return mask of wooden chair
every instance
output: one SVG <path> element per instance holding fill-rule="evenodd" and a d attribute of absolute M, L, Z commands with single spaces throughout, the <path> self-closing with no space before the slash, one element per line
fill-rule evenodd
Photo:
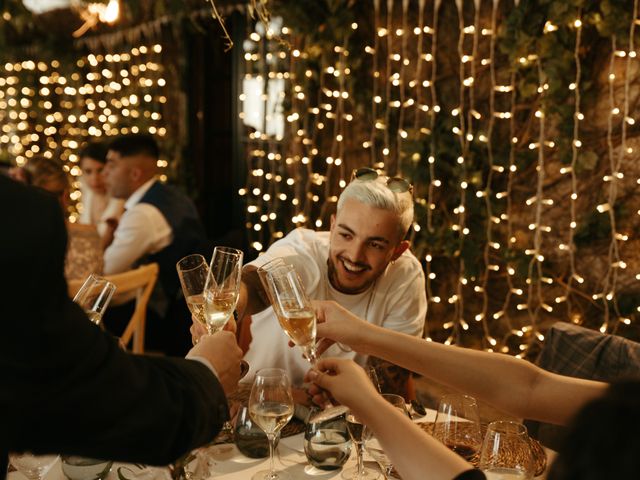
<path fill-rule="evenodd" d="M 105 276 L 106 279 L 112 282 L 116 285 L 116 296 L 122 296 L 127 294 L 134 295 L 136 301 L 134 311 L 120 339 L 123 345 L 128 346 L 132 340 L 132 349 L 133 353 L 144 353 L 144 344 L 146 320 L 146 311 L 149 300 L 158 276 L 159 268 L 157 263 L 151 263 L 123 273 Z M 68 283 L 68 287 L 69 295 L 73 297 L 85 280 L 75 280 Z"/>

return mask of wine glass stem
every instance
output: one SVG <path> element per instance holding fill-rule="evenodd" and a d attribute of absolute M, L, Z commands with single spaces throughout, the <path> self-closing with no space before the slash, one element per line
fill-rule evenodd
<path fill-rule="evenodd" d="M 360 480 L 364 476 L 363 453 L 363 446 L 362 442 L 356 442 L 356 450 L 357 468 L 355 480 Z"/>
<path fill-rule="evenodd" d="M 274 465 L 274 454 L 275 446 L 274 448 L 275 438 L 275 434 L 267 434 L 268 441 L 269 445 L 270 459 L 270 473 L 268 478 L 274 478 L 276 477 Z"/>

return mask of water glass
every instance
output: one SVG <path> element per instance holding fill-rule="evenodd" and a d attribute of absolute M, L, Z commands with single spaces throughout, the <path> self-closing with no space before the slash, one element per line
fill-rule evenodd
<path fill-rule="evenodd" d="M 347 461 L 350 455 L 352 443 L 348 431 L 346 419 L 344 414 L 327 419 L 323 419 L 317 416 L 318 411 L 314 408 L 310 413 L 305 427 L 304 444 L 304 449 L 307 459 L 312 466 L 322 470 L 335 470 L 341 468 Z"/>
<path fill-rule="evenodd" d="M 488 480 L 532 479 L 534 472 L 534 465 L 532 452 L 526 427 L 522 424 L 510 421 L 497 421 L 489 424 L 482 446 L 479 468 L 484 472 Z"/>

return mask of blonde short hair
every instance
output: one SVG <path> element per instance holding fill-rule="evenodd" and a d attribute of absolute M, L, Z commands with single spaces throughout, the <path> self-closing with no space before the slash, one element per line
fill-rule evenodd
<path fill-rule="evenodd" d="M 350 182 L 343 191 L 340 196 L 337 203 L 337 211 L 340 211 L 346 200 L 351 199 L 356 200 L 364 204 L 377 208 L 390 211 L 396 215 L 398 222 L 398 227 L 401 240 L 405 237 L 413 221 L 414 215 L 414 208 L 412 196 L 410 192 L 404 192 L 398 193 L 391 190 L 386 183 L 386 177 L 382 176 L 372 180 L 361 180 L 357 178 Z"/>

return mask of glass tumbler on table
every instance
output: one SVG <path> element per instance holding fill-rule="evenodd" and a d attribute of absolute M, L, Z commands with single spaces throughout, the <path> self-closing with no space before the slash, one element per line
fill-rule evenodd
<path fill-rule="evenodd" d="M 116 289 L 115 284 L 102 277 L 95 274 L 90 274 L 87 278 L 72 300 L 83 309 L 93 324 L 101 325 L 102 317 L 108 306 Z"/>
<path fill-rule="evenodd" d="M 322 470 L 335 470 L 341 468 L 347 461 L 350 455 L 352 444 L 347 426 L 345 415 L 343 414 L 323 419 L 316 408 L 310 411 L 305 427 L 304 442 L 304 449 L 307 459 L 312 466 Z"/>
<path fill-rule="evenodd" d="M 276 472 L 274 465 L 274 457 L 275 443 L 280 431 L 289 421 L 293 415 L 294 405 L 289 378 L 284 370 L 275 368 L 267 368 L 257 372 L 250 394 L 249 405 L 249 411 L 251 418 L 265 433 L 269 442 L 270 462 L 270 469 L 257 472 L 251 480 L 285 480 L 291 477 L 284 472 Z"/>
<path fill-rule="evenodd" d="M 534 470 L 533 458 L 527 430 L 524 425 L 510 421 L 497 421 L 489 424 L 482 446 L 479 468 L 484 472 L 488 480 L 525 480 L 533 478 Z"/>

